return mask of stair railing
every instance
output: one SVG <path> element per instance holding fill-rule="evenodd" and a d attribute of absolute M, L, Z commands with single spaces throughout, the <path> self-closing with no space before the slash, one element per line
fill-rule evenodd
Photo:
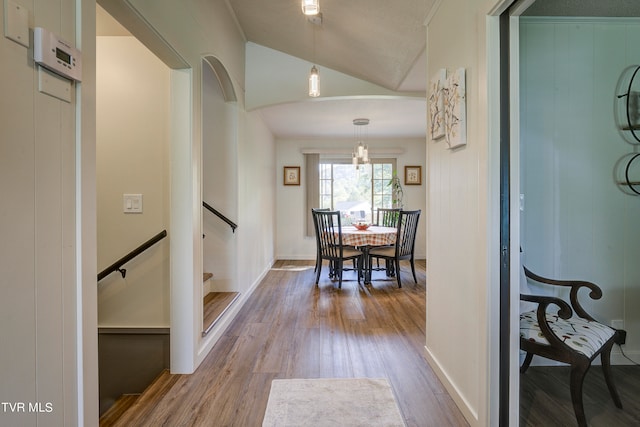
<path fill-rule="evenodd" d="M 126 269 L 122 268 L 122 266 L 161 240 L 167 236 L 166 230 L 162 231 L 141 245 L 124 256 L 102 271 L 97 275 L 98 282 L 113 272 L 117 271 L 121 273 L 123 279 L 126 277 Z"/>
<path fill-rule="evenodd" d="M 221 213 L 204 201 L 203 202 L 203 207 L 218 217 L 225 222 L 232 228 L 232 232 L 236 233 L 234 232 L 237 227 L 237 225 Z"/>

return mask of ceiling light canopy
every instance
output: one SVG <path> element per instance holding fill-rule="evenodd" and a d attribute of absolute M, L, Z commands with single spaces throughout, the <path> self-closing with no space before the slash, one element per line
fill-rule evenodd
<path fill-rule="evenodd" d="M 317 15 L 319 12 L 319 0 L 302 0 L 302 10 L 305 15 Z"/>

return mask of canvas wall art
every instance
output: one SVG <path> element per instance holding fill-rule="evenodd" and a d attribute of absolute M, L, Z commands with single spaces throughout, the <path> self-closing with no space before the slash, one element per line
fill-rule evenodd
<path fill-rule="evenodd" d="M 444 115 L 445 135 L 449 148 L 455 148 L 466 144 L 466 99 L 465 68 L 459 68 L 452 73 L 446 80 L 446 86 L 443 91 L 444 95 Z"/>
<path fill-rule="evenodd" d="M 446 82 L 446 69 L 440 69 L 430 81 L 429 88 L 429 102 L 428 106 L 429 116 L 429 132 L 432 140 L 436 140 L 445 136 L 444 100 L 444 89 Z"/>

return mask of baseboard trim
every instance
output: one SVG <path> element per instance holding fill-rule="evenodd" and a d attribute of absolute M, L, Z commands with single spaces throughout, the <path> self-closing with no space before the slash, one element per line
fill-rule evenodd
<path fill-rule="evenodd" d="M 478 414 L 471 406 L 442 367 L 438 360 L 431 352 L 427 346 L 425 346 L 425 356 L 429 364 L 455 403 L 471 426 L 480 426 Z"/>

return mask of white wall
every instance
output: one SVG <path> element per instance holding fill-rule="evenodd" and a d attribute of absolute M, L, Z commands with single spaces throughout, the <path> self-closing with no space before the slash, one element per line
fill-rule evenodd
<path fill-rule="evenodd" d="M 277 204 L 276 189 L 276 141 L 256 111 L 241 114 L 241 132 L 238 148 L 238 157 L 242 160 L 238 166 L 238 223 L 243 225 L 236 230 L 238 241 L 237 259 L 242 261 L 237 263 L 237 289 L 245 293 L 257 285 L 256 278 L 264 274 L 276 259 L 275 252 L 276 208 Z"/>
<path fill-rule="evenodd" d="M 0 402 L 41 404 L 44 412 L 0 410 L 0 425 L 79 425 L 86 419 L 97 419 L 97 337 L 95 333 L 95 247 L 92 193 L 90 187 L 94 180 L 94 168 L 91 160 L 95 145 L 93 136 L 95 111 L 92 101 L 95 87 L 93 76 L 95 25 L 95 3 L 41 0 L 15 2 L 28 11 L 30 28 L 41 26 L 49 29 L 82 49 L 87 61 L 83 83 L 71 89 L 71 103 L 38 92 L 38 69 L 32 61 L 32 51 L 4 37 L 0 37 L 0 93 L 0 193 L 2 200 L 0 207 L 0 264 L 2 297 L 0 301 L 0 378 Z M 76 116 L 78 105 L 84 110 L 82 116 Z M 0 9 L 1 23 L 4 19 L 4 9 Z M 80 340 L 79 334 L 93 333 Z M 82 18 L 75 16 L 82 10 Z"/>
<path fill-rule="evenodd" d="M 304 158 L 301 149 L 320 149 L 329 150 L 333 149 L 347 157 L 355 144 L 353 139 L 341 140 L 311 139 L 302 140 L 296 139 L 287 140 L 281 139 L 277 141 L 276 196 L 277 216 L 276 259 L 299 259 L 314 260 L 316 255 L 316 246 L 315 237 L 306 237 L 306 204 Z M 402 139 L 368 140 L 370 151 L 401 150 L 402 154 L 385 155 L 382 157 L 397 157 L 396 166 L 403 185 L 405 209 L 423 209 L 416 240 L 415 257 L 424 260 L 426 252 L 426 216 L 425 179 L 427 172 L 425 166 L 425 144 L 424 139 Z M 404 185 L 404 165 L 421 165 L 423 174 L 423 186 Z M 301 186 L 283 186 L 283 166 L 301 166 Z"/>
<path fill-rule="evenodd" d="M 640 238 L 640 223 L 637 219 L 640 208 L 640 197 L 624 191 L 617 182 L 623 178 L 628 155 L 638 149 L 625 141 L 617 129 L 613 106 L 616 95 L 616 86 L 624 68 L 637 63 L 640 55 L 640 21 L 627 19 L 572 19 L 526 18 L 521 25 L 521 186 L 525 199 L 525 209 L 522 213 L 521 234 L 527 267 L 546 277 L 582 279 L 594 282 L 603 288 L 604 297 L 594 302 L 585 293 L 582 300 L 588 311 L 608 325 L 613 320 L 623 320 L 628 333 L 625 353 L 640 361 L 640 314 L 636 308 L 640 295 L 640 265 L 637 261 L 637 242 Z M 626 362 L 614 354 L 614 362 Z"/>
<path fill-rule="evenodd" d="M 428 176 L 427 199 L 427 261 L 428 283 L 426 338 L 427 358 L 472 426 L 497 425 L 497 420 L 492 420 L 491 404 L 499 398 L 492 390 L 491 353 L 491 330 L 497 330 L 497 325 L 490 324 L 492 311 L 498 310 L 497 302 L 489 297 L 499 284 L 490 280 L 491 271 L 492 223 L 490 150 L 497 139 L 488 140 L 489 107 L 487 96 L 488 89 L 487 60 L 487 15 L 496 1 L 450 0 L 441 2 L 427 23 L 428 78 L 434 77 L 439 69 L 445 68 L 451 71 L 461 67 L 466 68 L 466 88 L 467 146 L 454 150 L 449 150 L 444 142 L 427 142 L 427 166 Z"/>
<path fill-rule="evenodd" d="M 170 69 L 134 37 L 97 37 L 97 190 L 98 212 L 98 271 L 102 270 L 161 231 L 167 229 L 168 236 L 125 265 L 127 272 L 125 279 L 116 271 L 100 281 L 98 296 L 98 322 L 101 327 L 169 327 L 169 241 L 171 234 L 169 227 L 169 193 L 168 174 Z M 123 194 L 143 194 L 143 212 L 139 214 L 123 213 Z"/>

